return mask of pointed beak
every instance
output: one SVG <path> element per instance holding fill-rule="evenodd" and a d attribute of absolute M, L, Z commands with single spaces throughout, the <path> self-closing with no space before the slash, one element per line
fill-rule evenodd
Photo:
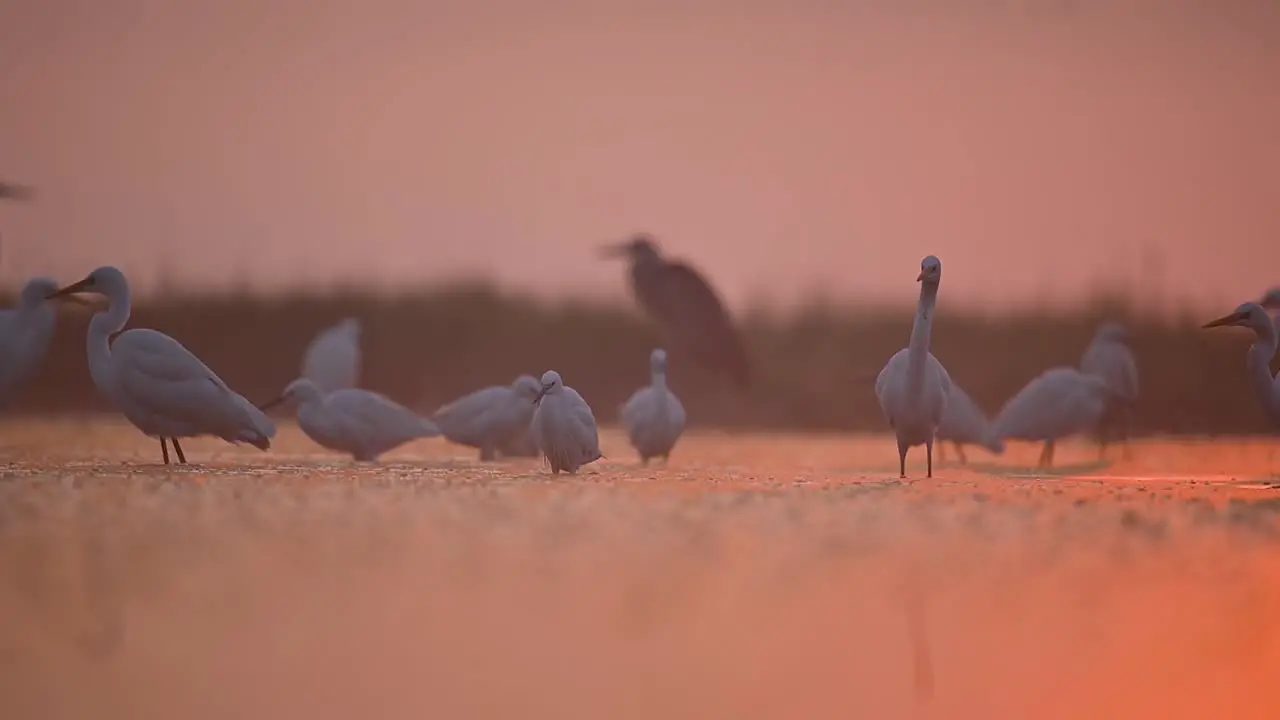
<path fill-rule="evenodd" d="M 68 297 L 84 290 L 92 282 L 89 277 L 77 282 L 62 288 L 48 295 L 46 299 L 51 299 Z"/>
<path fill-rule="evenodd" d="M 257 406 L 259 410 L 264 412 L 285 402 L 288 396 L 281 395 L 273 399 Z"/>
<path fill-rule="evenodd" d="M 546 395 L 553 386 L 551 385 L 543 385 L 534 400 L 535 405 L 539 404 L 541 399 Z"/>
<path fill-rule="evenodd" d="M 1218 318 L 1207 323 L 1202 326 L 1203 329 L 1233 325 L 1243 319 L 1242 313 L 1232 313 L 1231 314 Z"/>
<path fill-rule="evenodd" d="M 630 243 L 624 241 L 604 245 L 599 248 L 598 253 L 599 257 L 603 259 L 611 259 L 626 256 L 629 252 Z"/>
<path fill-rule="evenodd" d="M 922 272 L 918 274 L 917 281 L 917 282 L 921 282 L 925 279 L 925 275 L 923 271 Z"/>

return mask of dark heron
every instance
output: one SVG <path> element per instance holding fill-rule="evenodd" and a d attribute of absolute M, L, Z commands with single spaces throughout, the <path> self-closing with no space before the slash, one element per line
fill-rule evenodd
<path fill-rule="evenodd" d="M 662 327 L 673 347 L 679 348 L 709 370 L 728 374 L 734 384 L 743 389 L 750 387 L 750 368 L 743 341 L 718 295 L 700 273 L 682 262 L 668 260 L 663 257 L 655 240 L 647 234 L 637 234 L 628 240 L 605 247 L 602 251 L 605 257 L 629 257 L 631 286 L 637 302 L 645 314 Z"/>
<path fill-rule="evenodd" d="M 34 198 L 34 189 L 29 186 L 0 181 L 0 199 L 4 199 L 26 201 Z"/>

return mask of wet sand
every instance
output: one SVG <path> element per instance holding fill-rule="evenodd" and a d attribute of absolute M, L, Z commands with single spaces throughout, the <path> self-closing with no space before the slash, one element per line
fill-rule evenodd
<path fill-rule="evenodd" d="M 159 444 L 118 423 L 85 420 L 0 425 L 0 717 L 7 718 L 872 718 L 1280 718 L 1280 629 L 1280 479 L 1272 479 L 1271 440 L 1142 441 L 1100 463 L 1092 445 L 1062 444 L 1053 474 L 1030 471 L 1039 447 L 1015 446 L 1000 459 L 970 448 L 968 466 L 941 464 L 933 480 L 923 480 L 923 452 L 912 451 L 908 482 L 896 479 L 896 454 L 889 437 L 690 434 L 667 467 L 639 468 L 620 434 L 604 433 L 605 460 L 558 479 L 530 459 L 480 465 L 471 451 L 437 440 L 414 443 L 371 467 L 323 453 L 287 424 L 269 454 L 209 440 L 183 442 L 192 466 L 159 466 Z"/>

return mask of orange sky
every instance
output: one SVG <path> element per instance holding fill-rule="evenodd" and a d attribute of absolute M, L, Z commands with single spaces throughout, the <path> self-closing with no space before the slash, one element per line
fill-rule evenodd
<path fill-rule="evenodd" d="M 0 207 L 5 282 L 39 271 L 69 280 L 106 261 L 119 265 L 145 290 L 164 270 L 181 283 L 218 285 L 241 279 L 260 289 L 345 278 L 401 282 L 477 273 L 548 293 L 622 292 L 622 268 L 594 259 L 595 244 L 640 228 L 656 233 L 670 252 L 696 260 L 736 305 L 756 296 L 783 302 L 822 287 L 832 295 L 910 302 L 920 256 L 935 252 L 945 264 L 942 302 L 989 307 L 1081 295 L 1100 281 L 1140 283 L 1142 297 L 1185 296 L 1205 306 L 1234 305 L 1280 279 L 1280 6 L 1269 0 L 683 0 L 520 0 L 229 0 L 194 4 L 161 0 L 44 0 L 7 5 L 0 33 L 0 177 L 35 184 L 42 193 L 37 205 Z"/>

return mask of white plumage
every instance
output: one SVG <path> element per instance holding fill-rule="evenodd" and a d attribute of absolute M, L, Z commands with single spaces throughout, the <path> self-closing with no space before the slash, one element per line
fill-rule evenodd
<path fill-rule="evenodd" d="M 359 318 L 349 317 L 322 331 L 311 341 L 306 349 L 300 377 L 311 379 L 323 392 L 358 386 L 361 362 L 360 338 L 361 334 L 361 324 Z"/>
<path fill-rule="evenodd" d="M 1004 450 L 1004 443 L 996 434 L 990 420 L 978 405 L 957 385 L 953 383 L 949 392 L 946 409 L 936 435 L 938 442 L 949 441 L 954 445 L 962 463 L 967 462 L 963 448 L 964 444 L 976 444 L 996 454 L 1001 454 Z M 940 459 L 945 445 L 939 444 Z"/>
<path fill-rule="evenodd" d="M 1055 442 L 1062 438 L 1090 430 L 1100 421 L 1107 407 L 1108 392 L 1105 380 L 1069 367 L 1057 367 L 1043 372 L 1005 403 L 994 422 L 996 435 L 1004 439 L 1013 439 L 1045 443 L 1039 462 L 1039 466 L 1048 467 L 1052 465 Z"/>
<path fill-rule="evenodd" d="M 492 386 L 478 390 L 440 408 L 432 417 L 446 438 L 455 443 L 479 449 L 481 461 L 493 460 L 499 453 L 509 456 L 538 456 L 538 451 L 529 431 L 535 409 L 535 401 L 542 387 L 538 380 L 529 375 L 520 375 L 510 386 Z"/>
<path fill-rule="evenodd" d="M 415 439 L 440 436 L 440 430 L 434 423 L 378 393 L 358 388 L 346 388 L 325 392 L 310 378 L 300 378 L 290 383 L 279 397 L 263 405 L 263 410 L 288 401 L 297 401 L 297 421 L 304 433 L 322 447 L 350 454 L 357 461 L 375 461 L 382 454 Z"/>
<path fill-rule="evenodd" d="M 21 290 L 16 308 L 0 311 L 0 407 L 8 406 L 22 386 L 36 374 L 45 356 L 55 328 L 57 312 L 53 301 L 47 300 L 59 287 L 53 279 L 36 278 L 28 281 Z"/>
<path fill-rule="evenodd" d="M 930 352 L 932 318 L 940 285 L 941 265 L 937 257 L 928 256 L 921 262 L 921 271 L 917 279 L 921 286 L 917 310 L 908 346 L 891 357 L 876 379 L 875 391 L 883 412 L 896 436 L 900 460 L 900 476 L 905 478 L 905 461 L 909 447 L 926 445 L 928 477 L 932 477 L 932 451 L 937 430 L 945 413 L 952 382 L 944 367 Z"/>
<path fill-rule="evenodd" d="M 548 461 L 554 474 L 564 471 L 574 473 L 581 467 L 602 457 L 599 445 L 597 427 L 591 408 L 575 390 L 564 385 L 560 375 L 551 369 L 542 375 L 541 387 L 531 425 L 531 433 L 541 453 Z"/>
<path fill-rule="evenodd" d="M 268 417 L 231 389 L 209 368 L 175 339 L 151 329 L 133 329 L 121 333 L 111 342 L 110 337 L 121 330 L 131 314 L 131 298 L 127 279 L 117 268 L 100 267 L 84 279 L 52 294 L 56 297 L 89 291 L 108 297 L 108 310 L 95 314 L 89 325 L 87 345 L 91 376 L 98 389 L 145 435 L 160 438 L 165 464 L 169 463 L 166 437 L 172 440 L 180 462 L 186 462 L 178 438 L 212 435 L 233 443 L 248 443 L 266 451 L 277 429 Z"/>
<path fill-rule="evenodd" d="M 630 442 L 637 451 L 643 464 L 647 464 L 650 458 L 661 457 L 667 462 L 670 453 L 682 434 L 686 419 L 685 411 L 678 397 L 668 389 L 666 379 L 667 357 L 664 349 L 654 349 L 650 356 L 651 384 L 637 390 L 621 408 L 620 415 L 621 423 L 627 431 Z"/>
<path fill-rule="evenodd" d="M 1111 435 L 1111 423 L 1118 425 L 1118 433 L 1121 439 L 1127 441 L 1132 420 L 1132 412 L 1138 397 L 1139 388 L 1137 362 L 1128 344 L 1128 331 L 1122 324 L 1106 321 L 1099 326 L 1092 341 L 1083 354 L 1080 365 L 1081 371 L 1100 378 L 1106 383 L 1109 392 L 1108 407 L 1099 427 L 1099 453 L 1103 454 Z M 1125 444 L 1125 453 L 1129 453 Z"/>
<path fill-rule="evenodd" d="M 1230 326 L 1248 327 L 1256 333 L 1256 339 L 1247 353 L 1246 367 L 1252 389 L 1268 418 L 1275 424 L 1280 425 L 1280 377 L 1273 377 L 1269 366 L 1276 353 L 1278 343 L 1276 330 L 1272 320 L 1260 305 L 1253 303 L 1241 304 L 1233 313 L 1206 323 L 1203 328 Z"/>

